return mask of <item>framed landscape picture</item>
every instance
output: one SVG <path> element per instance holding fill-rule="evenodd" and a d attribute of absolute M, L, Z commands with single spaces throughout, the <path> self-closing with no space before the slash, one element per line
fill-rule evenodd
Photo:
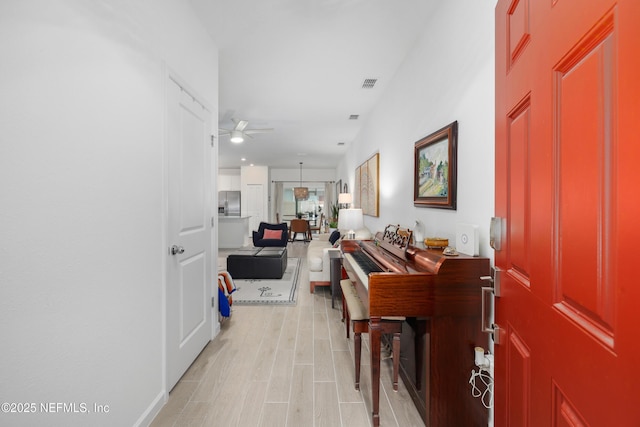
<path fill-rule="evenodd" d="M 420 207 L 430 207 L 456 210 L 457 170 L 457 121 L 454 122 L 416 142 L 414 148 L 414 205 Z"/>

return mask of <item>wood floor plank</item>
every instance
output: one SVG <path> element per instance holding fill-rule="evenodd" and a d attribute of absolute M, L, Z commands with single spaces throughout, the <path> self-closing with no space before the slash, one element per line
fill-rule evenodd
<path fill-rule="evenodd" d="M 266 402 L 288 402 L 289 398 L 293 371 L 293 367 L 294 351 L 287 349 L 281 349 L 277 351 L 274 365 L 271 374 L 267 390 Z"/>
<path fill-rule="evenodd" d="M 262 414 L 259 426 L 261 427 L 265 427 L 286 426 L 287 413 L 288 403 L 264 403 L 263 408 Z"/>
<path fill-rule="evenodd" d="M 278 342 L 278 349 L 287 349 L 294 350 L 295 348 L 298 329 L 299 325 L 300 311 L 297 307 L 286 307 L 284 319 Z"/>
<path fill-rule="evenodd" d="M 181 380 L 188 381 L 198 380 L 204 376 L 210 367 L 214 364 L 216 359 L 222 350 L 222 346 L 221 341 L 212 341 L 205 347 L 197 358 L 187 370 L 181 379 Z"/>
<path fill-rule="evenodd" d="M 284 321 L 284 310 L 276 310 L 270 320 L 269 324 L 266 328 L 256 352 L 258 356 L 253 367 L 251 378 L 252 381 L 268 381 L 270 377 L 274 362 L 281 328 Z"/>
<path fill-rule="evenodd" d="M 330 341 L 327 339 L 314 339 L 314 381 L 335 381 L 333 357 L 330 345 Z"/>
<path fill-rule="evenodd" d="M 267 382 L 248 382 L 245 386 L 245 395 L 239 410 L 240 416 L 236 427 L 255 427 L 259 425 L 266 394 Z"/>
<path fill-rule="evenodd" d="M 320 312 L 316 311 L 314 314 L 314 329 L 313 331 L 315 340 L 321 339 L 325 340 L 329 340 L 329 331 L 327 319 L 327 312 Z"/>
<path fill-rule="evenodd" d="M 219 395 L 224 389 L 227 383 L 234 360 L 238 353 L 238 350 L 230 348 L 224 349 L 218 359 L 218 363 L 212 365 L 203 378 L 190 401 L 201 402 L 205 402 L 214 403 Z"/>
<path fill-rule="evenodd" d="M 194 392 L 199 384 L 197 381 L 191 381 L 181 380 L 176 385 L 170 394 L 169 399 L 158 415 L 151 424 L 151 427 L 172 427 L 175 423 L 186 406 L 189 402 Z"/>
<path fill-rule="evenodd" d="M 339 400 L 341 403 L 346 402 L 364 402 L 359 391 L 355 389 L 355 371 L 353 355 L 348 351 L 333 351 L 334 361 L 335 363 L 334 368 Z"/>
<path fill-rule="evenodd" d="M 340 311 L 329 307 L 328 309 L 329 313 L 327 320 L 329 332 L 329 336 L 331 340 L 332 349 L 335 351 L 338 350 L 348 350 L 348 341 L 346 337 L 346 333 L 345 324 L 341 319 Z"/>
<path fill-rule="evenodd" d="M 209 414 L 215 408 L 206 402 L 195 402 L 191 401 L 186 406 L 182 413 L 178 417 L 175 425 L 189 427 L 200 427 L 205 425 L 205 421 L 208 420 Z"/>
<path fill-rule="evenodd" d="M 363 401 L 358 403 L 340 403 L 340 408 L 342 424 L 340 425 L 347 427 L 370 427 L 369 418 Z M 410 426 L 408 423 L 406 427 Z"/>
<path fill-rule="evenodd" d="M 300 364 L 313 364 L 314 356 L 314 350 L 313 346 L 314 338 L 312 330 L 307 330 L 299 329 L 296 342 L 295 357 L 295 363 Z"/>
<path fill-rule="evenodd" d="M 314 427 L 333 427 L 341 425 L 340 410 L 336 388 L 336 384 L 333 382 L 314 382 L 315 396 L 315 404 Z"/>
<path fill-rule="evenodd" d="M 291 391 L 288 418 L 287 425 L 292 427 L 305 426 L 313 426 L 314 391 L 313 374 L 313 365 L 295 365 L 291 381 Z"/>

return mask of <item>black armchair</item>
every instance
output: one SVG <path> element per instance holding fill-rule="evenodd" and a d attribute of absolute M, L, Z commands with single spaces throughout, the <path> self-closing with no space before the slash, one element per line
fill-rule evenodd
<path fill-rule="evenodd" d="M 286 247 L 288 240 L 288 227 L 286 223 L 276 224 L 261 222 L 259 225 L 258 231 L 253 231 L 252 235 L 253 241 L 253 245 L 256 247 Z"/>

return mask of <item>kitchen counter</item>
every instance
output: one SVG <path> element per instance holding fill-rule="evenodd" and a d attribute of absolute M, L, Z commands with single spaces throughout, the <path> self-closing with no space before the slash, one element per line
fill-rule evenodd
<path fill-rule="evenodd" d="M 218 216 L 218 248 L 237 248 L 246 246 L 249 239 L 249 220 L 250 216 Z"/>

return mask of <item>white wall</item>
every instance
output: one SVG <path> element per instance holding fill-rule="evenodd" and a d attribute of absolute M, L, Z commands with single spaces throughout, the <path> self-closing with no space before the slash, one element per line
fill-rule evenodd
<path fill-rule="evenodd" d="M 494 2 L 471 0 L 452 1 L 442 2 L 429 22 L 424 23 L 425 32 L 409 55 L 389 86 L 375 110 L 366 117 L 365 127 L 350 147 L 346 157 L 338 168 L 338 174 L 343 180 L 348 176 L 349 188 L 353 188 L 355 168 L 376 152 L 380 152 L 380 214 L 378 218 L 365 216 L 365 225 L 373 231 L 380 231 L 389 223 L 399 224 L 413 228 L 417 219 L 425 225 L 424 236 L 448 237 L 451 244 L 455 244 L 456 224 L 460 222 L 473 223 L 480 226 L 480 255 L 494 257 L 488 243 L 489 222 L 493 213 L 494 199 Z M 413 207 L 414 142 L 447 125 L 458 120 L 458 150 L 457 211 Z"/>
<path fill-rule="evenodd" d="M 164 290 L 163 122 L 165 63 L 212 105 L 217 105 L 217 51 L 191 9 L 179 0 L 148 2 L 61 0 L 3 0 L 0 4 L 0 86 L 0 239 L 0 402 L 66 403 L 75 405 L 55 408 L 61 413 L 45 414 L 38 405 L 36 414 L 0 414 L 0 425 L 130 426 L 147 424 L 164 400 L 164 332 L 163 328 Z M 64 412 L 69 409 L 93 411 L 93 404 L 108 405 L 108 414 Z"/>
<path fill-rule="evenodd" d="M 303 166 L 302 173 L 302 181 L 335 181 L 336 177 L 336 169 L 308 169 Z M 282 168 L 274 168 L 270 169 L 270 174 L 271 180 L 276 181 L 299 182 L 300 178 L 300 167 L 288 169 Z"/>

